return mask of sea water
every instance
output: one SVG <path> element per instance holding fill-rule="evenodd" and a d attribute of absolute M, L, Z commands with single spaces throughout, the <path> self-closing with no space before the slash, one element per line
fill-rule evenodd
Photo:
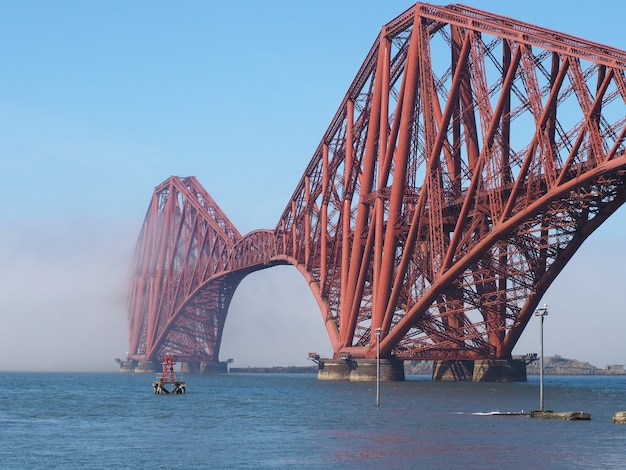
<path fill-rule="evenodd" d="M 497 416 L 492 412 L 520 412 L 539 408 L 539 378 L 533 375 L 524 383 L 431 382 L 428 376 L 409 377 L 406 382 L 380 383 L 380 408 L 376 408 L 376 383 L 318 381 L 315 374 L 260 374 L 186 375 L 187 391 L 186 395 L 153 395 L 151 374 L 94 374 L 0 373 L 0 468 L 15 469 L 88 468 L 255 469 L 294 468 L 401 469 L 460 468 L 467 469 L 558 468 L 626 468 L 626 425 L 612 424 L 613 412 L 626 410 L 626 376 L 545 376 L 544 406 L 555 411 L 585 411 L 591 413 L 591 421 L 562 421 L 516 416 Z"/>

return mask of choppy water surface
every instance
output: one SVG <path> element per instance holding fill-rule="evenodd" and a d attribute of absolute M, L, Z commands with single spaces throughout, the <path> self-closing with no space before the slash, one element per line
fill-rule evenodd
<path fill-rule="evenodd" d="M 187 394 L 172 396 L 154 396 L 151 389 L 153 375 L 102 374 L 59 374 L 1 373 L 0 378 L 0 468 L 245 468 L 254 469 L 277 468 L 519 468 L 624 468 L 626 464 L 626 426 L 611 423 L 613 412 L 626 410 L 626 376 L 545 377 L 545 408 L 561 411 L 590 411 L 591 421 L 570 422 L 490 415 L 494 411 L 528 411 L 539 407 L 539 378 L 531 376 L 527 383 L 499 384 L 431 382 L 428 377 L 411 377 L 404 383 L 381 383 L 381 408 L 375 408 L 375 383 L 318 382 L 315 375 L 230 374 L 214 376 L 186 375 Z"/>

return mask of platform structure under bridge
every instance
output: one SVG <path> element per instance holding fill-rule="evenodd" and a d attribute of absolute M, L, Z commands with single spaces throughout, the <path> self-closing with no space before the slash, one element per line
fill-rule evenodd
<path fill-rule="evenodd" d="M 184 373 L 203 374 L 216 374 L 228 372 L 228 365 L 232 360 L 227 361 L 215 362 L 196 362 L 180 361 L 180 372 Z M 158 373 L 162 367 L 161 361 L 140 361 L 128 359 L 124 360 L 117 358 L 116 359 L 120 367 L 120 372 L 139 374 L 137 373 Z"/>
<path fill-rule="evenodd" d="M 506 360 L 467 360 L 463 361 L 455 360 L 433 361 L 432 374 L 432 381 L 463 381 L 486 382 L 520 382 L 527 381 L 526 365 L 537 359 L 537 354 L 530 354 L 522 357 L 516 357 Z M 366 358 L 356 358 L 346 354 L 338 359 L 321 358 L 317 353 L 309 353 L 309 359 L 318 365 L 318 380 L 365 381 L 374 381 L 378 376 L 381 381 L 405 381 L 404 361 L 393 358 L 370 359 Z"/>
<path fill-rule="evenodd" d="M 435 381 L 463 381 L 486 382 L 523 382 L 527 381 L 527 376 L 526 365 L 536 359 L 536 354 L 527 355 L 522 358 L 502 359 L 470 360 L 462 361 L 455 360 L 434 361 L 433 365 L 432 378 Z"/>
<path fill-rule="evenodd" d="M 136 245 L 129 295 L 129 360 L 147 363 L 169 354 L 191 362 L 217 364 L 227 314 L 236 289 L 248 274 L 280 265 L 293 265 L 306 280 L 327 332 L 333 355 L 322 370 L 337 369 L 337 377 L 360 378 L 378 356 L 396 370 L 396 361 L 425 360 L 440 361 L 436 377 L 501 380 L 507 374 L 517 375 L 513 350 L 549 288 L 585 241 L 626 202 L 626 51 L 459 4 L 443 6 L 418 3 L 383 26 L 315 150 L 275 226 L 241 234 L 195 177 L 172 176 L 155 187 Z"/>

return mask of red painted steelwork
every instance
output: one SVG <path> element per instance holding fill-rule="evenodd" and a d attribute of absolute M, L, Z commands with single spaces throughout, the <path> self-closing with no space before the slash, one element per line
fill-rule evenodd
<path fill-rule="evenodd" d="M 274 230 L 254 232 L 242 238 L 195 179 L 170 179 L 156 189 L 137 247 L 129 317 L 132 357 L 145 360 L 167 353 L 216 362 L 221 332 L 231 296 L 241 279 L 250 272 L 284 262 L 295 265 L 306 278 L 321 310 L 336 357 L 348 351 L 355 357 L 375 357 L 374 329 L 382 328 L 381 355 L 409 359 L 457 359 L 508 358 L 543 294 L 587 237 L 625 202 L 626 52 L 464 6 L 436 6 L 419 3 L 382 28 Z"/>
<path fill-rule="evenodd" d="M 166 356 L 162 364 L 163 368 L 161 378 L 161 382 L 168 383 L 176 383 L 176 377 L 174 369 L 175 364 L 171 356 Z"/>

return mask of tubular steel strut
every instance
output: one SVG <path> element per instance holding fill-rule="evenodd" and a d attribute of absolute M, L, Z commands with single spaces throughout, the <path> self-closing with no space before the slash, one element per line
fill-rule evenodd
<path fill-rule="evenodd" d="M 241 235 L 195 178 L 172 177 L 156 188 L 137 243 L 129 300 L 130 357 L 148 361 L 171 354 L 185 361 L 217 362 L 223 326 L 233 292 L 246 274 L 279 264 L 292 264 L 304 275 L 316 299 L 336 357 L 348 352 L 354 357 L 376 358 L 376 343 L 372 332 L 381 327 L 380 354 L 405 359 L 507 359 L 544 293 L 586 238 L 625 202 L 626 52 L 461 5 L 437 6 L 418 3 L 382 28 L 274 229 Z"/>

